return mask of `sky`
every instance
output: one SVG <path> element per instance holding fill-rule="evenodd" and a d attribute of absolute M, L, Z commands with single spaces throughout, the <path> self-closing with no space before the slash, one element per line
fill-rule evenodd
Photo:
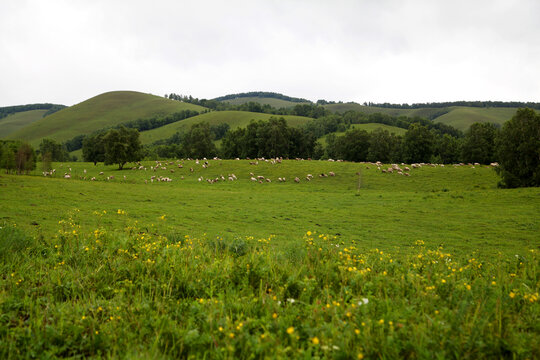
<path fill-rule="evenodd" d="M 244 1 L 92 0 L 0 0 L 0 106 L 49 102 L 70 106 L 102 93 L 117 90 L 132 90 L 162 96 L 171 92 L 208 99 L 228 94 L 252 91 L 271 91 L 315 101 L 321 99 L 337 101 L 411 103 L 467 100 L 540 101 L 540 1 L 536 0 L 332 0 L 248 0 Z"/>

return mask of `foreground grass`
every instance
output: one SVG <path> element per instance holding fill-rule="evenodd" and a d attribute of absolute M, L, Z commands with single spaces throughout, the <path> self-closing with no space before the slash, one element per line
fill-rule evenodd
<path fill-rule="evenodd" d="M 92 216 L 95 226 L 94 231 L 82 232 L 80 226 L 81 214 L 77 211 L 59 222 L 55 236 L 30 238 L 15 226 L 4 226 L 0 231 L 1 260 L 0 295 L 0 357 L 5 358 L 53 357 L 226 358 L 477 358 L 509 357 L 534 358 L 540 357 L 539 253 L 534 248 L 515 255 L 479 256 L 473 253 L 467 256 L 453 254 L 442 248 L 426 247 L 422 241 L 410 241 L 408 255 L 395 256 L 379 249 L 360 251 L 354 242 L 345 244 L 335 237 L 310 231 L 286 244 L 275 243 L 274 238 L 206 238 L 171 232 L 165 213 L 155 226 L 142 226 L 121 209 L 113 213 L 96 212 Z M 108 218 L 120 219 L 124 227 L 104 226 Z"/>

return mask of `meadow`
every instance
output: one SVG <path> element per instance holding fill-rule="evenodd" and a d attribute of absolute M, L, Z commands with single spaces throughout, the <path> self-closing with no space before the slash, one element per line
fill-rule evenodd
<path fill-rule="evenodd" d="M 381 173 L 374 165 L 342 162 L 285 160 L 281 163 L 249 160 L 209 160 L 206 168 L 203 161 L 173 160 L 143 163 L 135 169 L 119 171 L 115 167 L 82 163 L 57 163 L 54 177 L 44 177 L 39 169 L 29 176 L 0 175 L 0 252 L 2 272 L 0 279 L 0 357 L 5 358 L 103 357 L 124 358 L 357 358 L 538 358 L 540 346 L 539 264 L 540 188 L 497 189 L 498 176 L 487 166 L 425 167 L 410 170 L 411 177 Z M 259 175 L 272 180 L 260 183 L 250 179 Z M 333 171 L 335 176 L 319 177 Z"/>

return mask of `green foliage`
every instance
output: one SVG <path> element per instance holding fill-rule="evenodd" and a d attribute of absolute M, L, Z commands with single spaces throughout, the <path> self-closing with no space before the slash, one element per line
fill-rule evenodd
<path fill-rule="evenodd" d="M 6 169 L 7 174 L 16 171 L 17 174 L 27 174 L 36 168 L 36 155 L 34 149 L 29 144 L 18 141 L 0 141 L 0 146 L 2 149 L 0 152 L 0 168 Z"/>
<path fill-rule="evenodd" d="M 365 130 L 354 129 L 346 132 L 343 136 L 337 137 L 334 139 L 328 140 L 328 146 L 327 153 L 333 157 L 349 161 L 354 161 L 358 162 L 367 160 L 370 146 L 371 135 Z"/>
<path fill-rule="evenodd" d="M 182 152 L 186 157 L 201 158 L 205 157 L 209 158 L 213 157 L 218 153 L 215 145 L 213 142 L 213 134 L 208 123 L 203 122 L 192 125 L 191 129 L 183 136 L 181 142 Z"/>
<path fill-rule="evenodd" d="M 315 144 L 315 138 L 301 129 L 289 127 L 285 119 L 272 117 L 267 121 L 253 121 L 245 128 L 240 128 L 233 131 L 229 131 L 223 140 L 221 152 L 224 157 L 229 158 L 255 158 L 264 157 L 269 158 L 282 157 L 286 158 L 303 157 L 309 157 L 313 156 Z"/>
<path fill-rule="evenodd" d="M 386 163 L 397 162 L 400 156 L 401 138 L 392 134 L 387 130 L 379 129 L 374 130 L 371 134 L 369 148 L 367 159 L 373 162 L 379 161 Z"/>
<path fill-rule="evenodd" d="M 462 151 L 461 158 L 463 162 L 470 163 L 475 163 L 488 164 L 496 160 L 495 147 L 495 138 L 497 133 L 497 129 L 494 124 L 488 123 L 473 123 L 467 132 L 462 145 Z"/>
<path fill-rule="evenodd" d="M 82 152 L 84 161 L 91 162 L 95 165 L 99 162 L 105 162 L 105 147 L 104 138 L 106 133 L 100 132 L 102 133 L 95 133 L 91 135 L 85 137 L 83 141 Z"/>
<path fill-rule="evenodd" d="M 461 147 L 461 143 L 460 139 L 458 139 L 448 134 L 445 134 L 436 138 L 434 153 L 438 160 L 431 162 L 436 163 L 449 164 L 456 163 L 460 162 L 461 157 L 460 155 Z"/>
<path fill-rule="evenodd" d="M 417 123 L 412 123 L 409 128 L 403 139 L 403 147 L 402 152 L 403 160 L 408 163 L 419 162 L 429 162 L 433 153 L 435 140 L 435 137 L 431 131 L 426 127 Z"/>
<path fill-rule="evenodd" d="M 135 129 L 130 129 L 123 127 L 110 130 L 103 138 L 103 142 L 105 150 L 104 159 L 105 164 L 118 164 L 120 171 L 127 162 L 135 162 L 141 160 L 142 156 L 142 146 L 139 137 L 139 132 Z"/>
<path fill-rule="evenodd" d="M 39 152 L 42 156 L 45 156 L 51 160 L 49 161 L 61 162 L 69 160 L 69 155 L 64 147 L 60 144 L 53 140 L 45 138 L 41 142 L 39 146 Z"/>
<path fill-rule="evenodd" d="M 519 109 L 511 120 L 505 123 L 497 138 L 497 155 L 500 165 L 497 169 L 502 178 L 500 185 L 504 187 L 509 187 L 540 186 L 540 115 L 529 109 Z"/>

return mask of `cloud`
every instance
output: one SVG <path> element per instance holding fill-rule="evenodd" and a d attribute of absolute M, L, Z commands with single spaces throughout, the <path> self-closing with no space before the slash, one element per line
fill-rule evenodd
<path fill-rule="evenodd" d="M 274 91 L 315 100 L 322 98 L 330 100 L 392 102 L 422 102 L 467 99 L 540 101 L 540 85 L 532 79 L 540 78 L 538 63 L 540 59 L 540 27 L 535 17 L 540 11 L 540 4 L 535 0 L 509 1 L 334 1 L 207 1 L 189 2 L 167 1 L 29 1 L 7 0 L 0 3 L 0 67 L 4 76 L 0 85 L 0 106 L 37 102 L 52 102 L 70 105 L 106 91 L 125 89 L 161 94 L 173 92 L 208 98 L 231 93 L 256 90 Z"/>

